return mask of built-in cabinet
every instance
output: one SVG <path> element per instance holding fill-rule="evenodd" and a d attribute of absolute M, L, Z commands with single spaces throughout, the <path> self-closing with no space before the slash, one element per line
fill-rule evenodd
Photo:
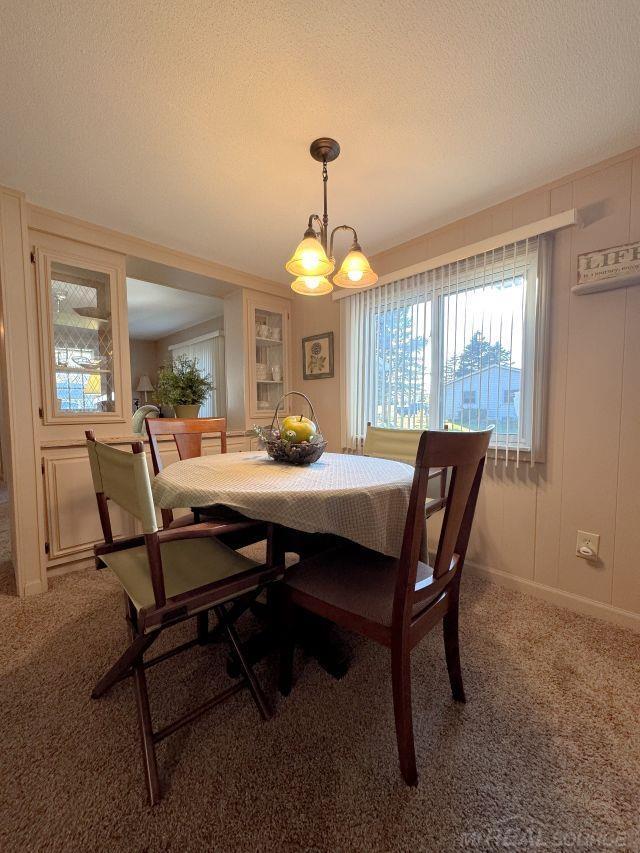
<path fill-rule="evenodd" d="M 102 538 L 83 432 L 90 428 L 98 439 L 124 448 L 131 439 L 131 387 L 126 290 L 126 270 L 137 261 L 175 269 L 178 277 L 184 272 L 227 281 L 232 290 L 229 331 L 226 338 L 227 386 L 234 410 L 228 414 L 228 451 L 250 449 L 252 442 L 246 431 L 255 423 L 269 421 L 271 404 L 290 387 L 290 300 L 259 294 L 279 291 L 274 283 L 29 204 L 23 193 L 0 187 L 0 285 L 5 324 L 0 349 L 3 371 L 3 448 L 12 498 L 10 507 L 17 588 L 21 596 L 46 591 L 48 575 L 91 564 L 93 544 Z M 135 522 L 114 507 L 112 521 L 116 536 L 135 532 Z M 216 453 L 215 440 L 206 441 L 205 453 Z M 166 449 L 166 463 L 176 459 L 175 450 Z M 256 364 L 267 365 L 266 380 L 261 366 L 259 386 Z"/>
<path fill-rule="evenodd" d="M 247 298 L 247 347 L 249 355 L 249 412 L 252 417 L 258 419 L 273 413 L 277 403 L 289 387 L 289 306 L 282 300 L 250 294 Z"/>
<path fill-rule="evenodd" d="M 39 365 L 39 382 L 32 392 L 37 398 L 38 474 L 41 486 L 44 539 L 42 543 L 42 577 L 93 564 L 93 545 L 102 539 L 84 436 L 85 429 L 92 429 L 98 439 L 128 450 L 131 441 L 130 368 L 126 294 L 126 255 L 35 229 L 30 230 L 32 300 L 39 321 L 31 344 L 34 363 Z M 269 422 L 278 399 L 290 388 L 290 301 L 238 287 L 225 303 L 226 363 L 228 402 L 228 452 L 248 450 L 254 445 L 248 431 L 254 423 Z M 115 536 L 134 535 L 138 525 L 127 513 L 112 505 L 110 513 Z M 164 465 L 179 459 L 172 439 L 161 442 Z M 204 454 L 220 452 L 219 439 L 207 437 L 202 444 Z"/>
<path fill-rule="evenodd" d="M 271 421 L 276 404 L 285 393 L 291 389 L 291 304 L 289 300 L 251 291 L 240 291 L 225 298 L 225 330 L 228 422 L 232 428 L 250 430 L 254 424 L 265 424 Z M 288 411 L 288 401 L 284 401 L 283 413 Z"/>
<path fill-rule="evenodd" d="M 91 557 L 93 545 L 102 538 L 84 440 L 84 431 L 91 428 L 101 440 L 131 433 L 130 388 L 126 293 L 126 257 L 121 254 L 40 231 L 29 231 L 34 302 L 37 308 L 36 358 L 40 368 L 38 386 L 31 390 L 38 399 L 38 430 L 45 533 L 44 564 L 46 570 L 66 570 Z M 134 521 L 125 511 L 112 507 L 112 523 L 115 535 L 128 535 L 134 532 Z"/>

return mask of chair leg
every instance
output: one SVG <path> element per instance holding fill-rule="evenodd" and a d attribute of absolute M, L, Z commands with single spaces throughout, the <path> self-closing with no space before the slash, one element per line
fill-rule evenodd
<path fill-rule="evenodd" d="M 282 587 L 280 599 L 280 659 L 278 685 L 279 692 L 284 696 L 288 696 L 292 690 L 294 653 L 295 649 L 295 609 L 290 594 Z"/>
<path fill-rule="evenodd" d="M 206 645 L 208 641 L 209 630 L 208 611 L 204 611 L 197 614 L 196 618 L 197 624 L 197 637 L 200 645 Z"/>
<path fill-rule="evenodd" d="M 146 680 L 142 656 L 138 660 L 133 667 L 134 688 L 138 717 L 146 786 L 150 805 L 154 806 L 161 800 L 161 794 L 151 717 Z"/>
<path fill-rule="evenodd" d="M 234 626 L 229 619 L 223 605 L 219 605 L 214 608 L 217 617 L 223 626 L 229 642 L 232 652 L 238 663 L 241 671 L 247 681 L 249 689 L 261 715 L 264 720 L 270 719 L 272 713 L 261 687 L 251 667 L 248 663 L 242 651 L 241 645 Z"/>
<path fill-rule="evenodd" d="M 451 599 L 449 609 L 443 619 L 443 632 L 446 660 L 453 699 L 460 702 L 466 702 L 461 669 L 459 646 L 459 579 L 451 589 Z"/>
<path fill-rule="evenodd" d="M 392 684 L 395 722 L 400 768 L 403 778 L 408 785 L 415 786 L 418 780 L 416 765 L 412 715 L 411 691 L 410 653 L 407 648 L 398 646 L 392 648 Z"/>
<path fill-rule="evenodd" d="M 109 670 L 98 682 L 94 688 L 91 695 L 92 699 L 98 699 L 106 692 L 128 672 L 138 658 L 142 658 L 143 653 L 150 647 L 157 637 L 159 632 L 149 635 L 133 635 L 131 644 L 116 662 Z"/>

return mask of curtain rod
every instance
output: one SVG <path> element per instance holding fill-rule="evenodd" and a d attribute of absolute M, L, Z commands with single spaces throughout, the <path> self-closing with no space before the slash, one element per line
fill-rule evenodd
<path fill-rule="evenodd" d="M 453 263 L 508 245 L 527 239 L 577 224 L 579 220 L 577 208 L 572 208 L 554 215 L 491 237 L 481 241 L 467 245 L 407 267 L 396 270 L 381 276 L 375 284 L 365 288 L 353 289 L 341 289 L 331 294 L 334 301 L 352 296 L 356 293 L 382 286 L 391 282 L 396 281 Z"/>

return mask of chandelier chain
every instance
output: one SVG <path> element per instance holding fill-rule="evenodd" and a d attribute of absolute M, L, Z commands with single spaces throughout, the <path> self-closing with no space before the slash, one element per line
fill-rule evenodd
<path fill-rule="evenodd" d="M 328 174 L 327 163 L 326 159 L 323 159 L 323 184 L 324 206 L 323 219 L 322 242 L 326 252 L 327 244 L 328 213 L 327 204 L 327 194 Z"/>

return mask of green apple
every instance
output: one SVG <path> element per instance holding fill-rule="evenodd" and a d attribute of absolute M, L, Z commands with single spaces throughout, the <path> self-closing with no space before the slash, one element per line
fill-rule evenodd
<path fill-rule="evenodd" d="M 302 416 L 289 416 L 283 420 L 282 425 L 283 431 L 295 433 L 296 438 L 290 440 L 294 443 L 299 443 L 303 441 L 308 441 L 312 436 L 316 434 L 317 429 L 315 424 L 309 419 Z"/>

